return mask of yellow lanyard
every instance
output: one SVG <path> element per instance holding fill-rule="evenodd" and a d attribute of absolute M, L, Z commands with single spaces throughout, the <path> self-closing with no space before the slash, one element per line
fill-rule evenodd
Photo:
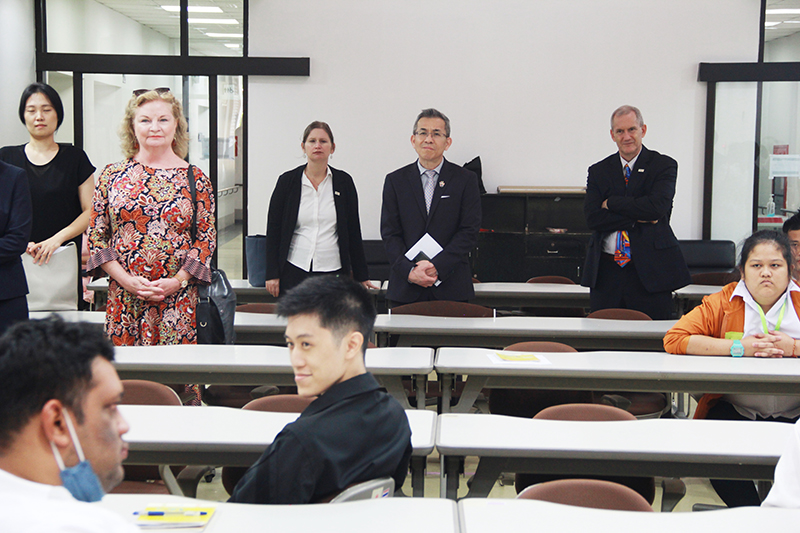
<path fill-rule="evenodd" d="M 786 310 L 788 297 L 785 297 L 784 302 L 779 313 L 778 319 L 776 324 L 775 331 L 779 331 Z M 760 315 L 761 320 L 763 329 L 765 334 L 769 334 L 767 321 L 764 313 L 760 305 L 756 302 L 754 302 L 758 311 Z"/>

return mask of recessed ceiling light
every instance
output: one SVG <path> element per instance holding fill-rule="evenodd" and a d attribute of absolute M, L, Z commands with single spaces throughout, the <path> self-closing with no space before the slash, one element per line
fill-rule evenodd
<path fill-rule="evenodd" d="M 244 34 L 238 33 L 240 34 L 234 33 L 216 33 L 210 32 L 205 34 L 206 36 L 216 38 L 242 39 Z"/>
<path fill-rule="evenodd" d="M 800 15 L 800 9 L 767 9 L 766 12 L 767 15 Z"/>
<path fill-rule="evenodd" d="M 225 46 L 232 49 L 238 49 L 242 46 L 240 44 L 230 43 L 225 43 L 224 46 Z"/>
<path fill-rule="evenodd" d="M 777 22 L 765 22 L 765 27 L 769 28 L 770 27 L 776 26 L 782 23 L 779 21 Z"/>
<path fill-rule="evenodd" d="M 216 6 L 188 6 L 188 12 L 203 13 L 223 13 L 222 9 Z M 170 12 L 180 12 L 180 6 L 174 6 L 170 5 L 168 6 L 159 6 L 164 10 Z"/>
<path fill-rule="evenodd" d="M 232 25 L 237 25 L 240 23 L 234 19 L 207 19 L 193 18 L 189 18 L 188 21 L 189 24 L 209 24 Z"/>
<path fill-rule="evenodd" d="M 782 22 L 784 23 L 791 24 L 800 24 L 800 20 L 786 20 Z"/>

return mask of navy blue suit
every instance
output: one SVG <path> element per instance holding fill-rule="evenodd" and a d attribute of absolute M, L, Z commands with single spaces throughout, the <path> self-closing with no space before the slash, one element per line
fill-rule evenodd
<path fill-rule="evenodd" d="M 669 293 L 690 283 L 691 279 L 677 239 L 669 225 L 677 177 L 677 161 L 643 146 L 626 186 L 619 152 L 589 167 L 584 210 L 589 228 L 593 230 L 589 245 L 581 284 L 592 289 L 592 310 L 608 307 L 627 307 L 644 311 L 653 318 L 668 318 L 672 309 L 650 310 L 611 301 L 599 301 L 596 294 L 604 290 L 621 294 L 622 288 L 608 285 L 620 283 L 618 279 L 603 279 L 604 265 L 610 265 L 605 272 L 616 274 L 619 267 L 609 261 L 609 256 L 603 256 L 603 240 L 611 231 L 628 230 L 632 262 L 623 267 L 638 275 L 626 286 L 630 300 L 636 299 L 636 291 L 646 298 L 648 293 Z M 602 209 L 602 202 L 607 199 L 608 209 Z M 639 222 L 657 220 L 656 224 Z"/>
<path fill-rule="evenodd" d="M 0 161 L 0 334 L 14 322 L 28 318 L 26 296 L 28 292 L 25 274 L 20 256 L 25 252 L 29 241 L 32 221 L 31 199 L 26 174 L 24 170 Z"/>
<path fill-rule="evenodd" d="M 474 293 L 469 256 L 476 243 L 481 221 L 481 204 L 477 176 L 472 172 L 449 162 L 445 158 L 434 192 L 429 215 L 427 212 L 419 169 L 416 162 L 391 173 L 385 179 L 381 217 L 381 234 L 391 267 L 387 298 L 392 302 L 407 303 L 430 299 L 464 301 L 474 298 Z M 424 288 L 408 281 L 408 276 L 415 264 L 404 255 L 427 231 L 444 249 L 431 261 L 436 268 L 441 285 Z"/>

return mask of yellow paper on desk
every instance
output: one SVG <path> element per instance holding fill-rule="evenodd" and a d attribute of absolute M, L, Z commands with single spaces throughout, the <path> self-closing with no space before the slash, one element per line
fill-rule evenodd
<path fill-rule="evenodd" d="M 550 362 L 540 355 L 537 355 L 533 353 L 507 352 L 494 352 L 493 355 L 501 361 L 499 362 L 519 362 L 542 363 L 548 364 Z"/>
<path fill-rule="evenodd" d="M 216 507 L 200 506 L 193 507 L 181 506 L 151 505 L 137 512 L 136 524 L 142 529 L 151 529 L 202 528 L 206 525 L 215 512 Z"/>

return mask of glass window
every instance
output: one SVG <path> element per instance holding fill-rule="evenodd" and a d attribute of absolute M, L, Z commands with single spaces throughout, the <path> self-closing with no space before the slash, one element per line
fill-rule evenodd
<path fill-rule="evenodd" d="M 226 56 L 243 57 L 243 2 L 212 2 L 194 0 L 190 0 L 188 6 L 189 14 L 189 45 L 190 55 L 212 56 Z"/>
<path fill-rule="evenodd" d="M 768 0 L 766 7 L 766 16 L 764 62 L 785 62 L 800 61 L 800 2 L 793 0 Z"/>
<path fill-rule="evenodd" d="M 217 221 L 218 237 L 218 265 L 232 278 L 243 278 L 242 251 L 243 213 L 242 160 L 239 148 L 241 141 L 241 127 L 243 115 L 243 78 L 239 76 L 219 76 L 218 81 L 218 200 L 217 207 L 218 217 Z"/>
<path fill-rule="evenodd" d="M 151 0 L 47 0 L 46 4 L 48 52 L 65 53 L 168 55 L 180 55 L 179 41 L 180 29 L 178 13 L 172 13 L 164 10 L 159 2 Z M 180 2 L 164 0 L 164 4 Z"/>

